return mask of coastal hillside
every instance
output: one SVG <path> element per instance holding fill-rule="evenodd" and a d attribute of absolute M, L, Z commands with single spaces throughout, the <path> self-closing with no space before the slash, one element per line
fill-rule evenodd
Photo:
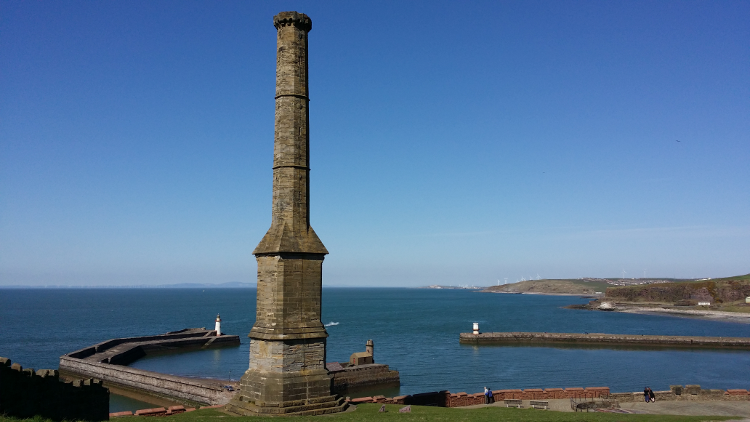
<path fill-rule="evenodd" d="M 713 305 L 737 303 L 744 303 L 746 297 L 750 296 L 750 274 L 725 278 L 686 282 L 640 285 L 621 287 L 610 287 L 606 289 L 605 297 L 614 301 L 629 302 L 653 302 L 692 305 L 702 302 L 709 302 Z"/>
<path fill-rule="evenodd" d="M 543 279 L 539 280 L 529 280 L 516 283 L 487 287 L 484 292 L 505 293 L 565 294 L 578 295 L 593 295 L 606 290 L 609 285 L 606 281 L 594 281 L 575 279 Z"/>

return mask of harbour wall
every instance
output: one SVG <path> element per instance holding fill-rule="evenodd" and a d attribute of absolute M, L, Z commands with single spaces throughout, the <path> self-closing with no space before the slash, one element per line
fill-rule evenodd
<path fill-rule="evenodd" d="M 113 339 L 60 356 L 60 372 L 63 377 L 72 379 L 92 377 L 103 380 L 105 386 L 114 388 L 125 394 L 129 391 L 146 394 L 190 405 L 202 404 L 219 405 L 227 403 L 233 394 L 224 387 L 225 382 L 217 380 L 196 379 L 176 376 L 132 368 L 124 366 L 150 353 L 176 351 L 181 349 L 229 346 L 236 346 L 240 344 L 239 336 L 225 335 L 217 336 L 215 331 L 200 329 L 188 329 L 155 336 Z"/>
<path fill-rule="evenodd" d="M 83 361 L 67 357 L 61 357 L 60 362 L 61 371 L 65 377 L 74 378 L 82 376 L 87 377 L 93 377 L 103 380 L 107 386 L 112 386 L 121 390 L 131 390 L 148 393 L 156 396 L 183 402 L 215 405 L 228 403 L 230 396 L 226 396 L 224 388 L 219 385 L 207 385 L 191 379 L 115 365 Z"/>
<path fill-rule="evenodd" d="M 46 369 L 36 370 L 29 368 L 25 369 L 19 364 L 12 364 L 10 359 L 0 357 L 0 415 L 12 416 L 20 419 L 31 418 L 36 416 L 57 421 L 66 420 L 77 420 L 94 421 L 109 420 L 109 391 L 102 385 L 102 381 L 93 379 L 79 380 L 69 383 L 61 382 L 58 371 Z"/>
<path fill-rule="evenodd" d="M 740 337 L 710 337 L 686 336 L 636 335 L 592 333 L 551 333 L 529 332 L 492 332 L 479 334 L 467 333 L 460 333 L 459 342 L 463 344 L 488 345 L 496 344 L 521 345 L 563 344 L 574 345 L 624 346 L 645 347 L 694 348 L 711 348 L 750 349 L 750 338 Z"/>
<path fill-rule="evenodd" d="M 215 331 L 202 329 L 185 329 L 160 335 L 112 339 L 60 356 L 60 375 L 67 379 L 75 379 L 91 377 L 103 380 L 105 386 L 120 394 L 166 406 L 178 403 L 192 407 L 200 405 L 222 405 L 227 403 L 233 394 L 225 385 L 237 386 L 235 382 L 181 377 L 132 368 L 125 366 L 149 354 L 210 347 L 235 346 L 240 344 L 239 336 L 217 335 Z M 400 373 L 383 364 L 370 364 L 351 366 L 346 363 L 337 363 L 330 368 L 332 394 L 345 394 L 360 388 L 379 386 L 400 386 Z"/>

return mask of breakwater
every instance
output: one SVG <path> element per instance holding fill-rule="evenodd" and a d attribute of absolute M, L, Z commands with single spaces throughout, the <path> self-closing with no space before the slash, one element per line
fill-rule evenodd
<path fill-rule="evenodd" d="M 613 346 L 658 347 L 728 349 L 750 349 L 750 338 L 742 337 L 717 337 L 683 336 L 641 335 L 591 333 L 557 333 L 535 332 L 492 332 L 479 334 L 467 333 L 460 333 L 459 342 L 463 344 L 488 345 L 500 345 L 504 344 L 513 345 L 538 345 L 553 344 Z"/>
<path fill-rule="evenodd" d="M 69 379 L 93 377 L 104 381 L 104 385 L 123 395 L 137 395 L 145 394 L 168 400 L 192 404 L 204 404 L 215 405 L 227 403 L 233 394 L 226 387 L 227 381 L 188 378 L 131 368 L 125 366 L 148 354 L 178 351 L 184 349 L 233 346 L 237 346 L 241 343 L 237 335 L 217 335 L 216 331 L 202 329 L 188 329 L 152 336 L 113 339 L 60 356 L 60 375 Z"/>

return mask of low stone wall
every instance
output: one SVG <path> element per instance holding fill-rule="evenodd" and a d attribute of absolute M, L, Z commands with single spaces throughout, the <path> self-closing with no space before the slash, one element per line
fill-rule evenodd
<path fill-rule="evenodd" d="M 162 407 L 145 409 L 141 409 L 134 412 L 132 411 L 125 411 L 112 413 L 108 414 L 110 418 L 134 416 L 154 416 L 158 417 L 169 416 L 194 411 L 198 409 L 191 407 L 185 408 L 184 406 L 178 405 L 176 406 L 170 406 L 167 408 Z M 203 406 L 199 409 L 218 408 L 223 407 L 220 405 L 214 405 L 210 406 Z"/>
<path fill-rule="evenodd" d="M 372 386 L 400 386 L 400 375 L 398 371 L 390 370 L 389 365 L 379 364 L 367 364 L 342 368 L 342 369 L 328 371 L 332 376 L 332 394 L 345 394 L 349 391 L 358 388 Z"/>
<path fill-rule="evenodd" d="M 672 385 L 670 390 L 664 391 L 654 391 L 655 400 L 660 401 L 735 401 L 750 400 L 750 394 L 748 390 L 740 389 L 731 389 L 727 390 L 715 389 L 701 389 L 700 385 L 688 385 L 684 386 L 678 385 Z M 643 392 L 635 392 L 631 393 L 614 393 L 609 396 L 620 402 L 633 402 L 644 401 L 644 396 Z"/>
<path fill-rule="evenodd" d="M 440 391 L 438 392 L 430 392 L 411 395 L 406 395 L 388 398 L 382 395 L 362 397 L 348 400 L 351 404 L 368 403 L 398 404 L 446 407 L 449 402 L 450 392 L 448 391 Z"/>
<path fill-rule="evenodd" d="M 593 387 L 579 388 L 572 388 L 524 389 L 511 389 L 493 390 L 493 399 L 498 402 L 508 399 L 527 400 L 572 399 L 580 400 L 591 399 L 607 399 L 616 401 L 620 403 L 627 402 L 644 401 L 643 392 L 621 393 L 611 393 L 609 387 Z M 465 392 L 453 393 L 446 391 L 440 391 L 411 395 L 407 395 L 388 398 L 384 396 L 362 397 L 348 400 L 353 404 L 366 403 L 399 404 L 404 405 L 423 405 L 445 407 L 459 407 L 476 405 L 485 403 L 485 397 L 483 392 L 470 394 Z M 655 400 L 660 401 L 744 401 L 750 400 L 750 391 L 743 389 L 731 389 L 727 390 L 711 389 L 703 389 L 698 385 L 673 385 L 669 391 L 655 391 Z"/>
<path fill-rule="evenodd" d="M 484 392 L 469 394 L 465 392 L 453 393 L 446 391 L 440 391 L 413 395 L 409 395 L 387 398 L 383 396 L 365 397 L 350 400 L 352 404 L 363 403 L 375 403 L 409 405 L 423 405 L 445 407 L 460 407 L 481 404 L 485 404 Z M 610 387 L 588 387 L 586 388 L 574 388 L 524 389 L 515 389 L 493 390 L 493 397 L 495 401 L 501 401 L 507 399 L 530 400 L 559 399 L 584 399 L 605 398 L 610 397 Z"/>
<path fill-rule="evenodd" d="M 108 420 L 109 410 L 109 391 L 103 386 L 101 381 L 92 379 L 81 380 L 71 383 L 60 382 L 58 371 L 45 369 L 35 371 L 30 368 L 24 369 L 20 364 L 11 364 L 11 360 L 6 358 L 0 358 L 0 415 L 6 415 L 18 418 L 30 418 L 36 416 L 53 420 L 78 420 L 95 421 Z"/>
<path fill-rule="evenodd" d="M 750 349 L 750 338 L 740 337 L 715 337 L 681 336 L 637 335 L 590 333 L 550 333 L 528 332 L 493 332 L 480 334 L 466 333 L 460 333 L 459 342 L 465 344 L 501 344 L 505 343 L 512 344 L 557 344 L 564 343 L 574 345 L 601 345 L 624 346 L 659 347 L 719 348 Z"/>

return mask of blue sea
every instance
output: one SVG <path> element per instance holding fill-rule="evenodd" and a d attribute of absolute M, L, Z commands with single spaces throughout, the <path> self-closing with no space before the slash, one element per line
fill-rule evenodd
<path fill-rule="evenodd" d="M 640 391 L 646 384 L 655 390 L 667 390 L 670 384 L 699 384 L 704 388 L 750 388 L 750 352 L 723 350 L 651 350 L 622 348 L 524 347 L 480 347 L 458 344 L 459 333 L 471 331 L 472 322 L 479 322 L 481 331 L 597 332 L 602 333 L 749 337 L 749 324 L 674 317 L 565 309 L 565 305 L 586 303 L 588 299 L 571 296 L 514 295 L 482 293 L 464 290 L 373 288 L 324 288 L 322 318 L 328 329 L 327 361 L 347 361 L 352 352 L 363 351 L 368 338 L 375 343 L 375 360 L 401 371 L 401 388 L 387 391 L 388 395 L 409 394 L 439 390 L 479 392 L 487 385 L 494 389 L 608 386 L 613 392 Z M 221 313 L 223 332 L 240 335 L 242 346 L 147 357 L 134 363 L 133 367 L 177 375 L 237 380 L 248 367 L 249 343 L 247 336 L 255 320 L 256 289 L 0 289 L 0 355 L 32 369 L 57 368 L 60 355 L 112 338 L 158 334 L 190 327 L 213 327 L 216 314 Z M 139 403 L 114 399 L 111 411 L 138 407 Z"/>

